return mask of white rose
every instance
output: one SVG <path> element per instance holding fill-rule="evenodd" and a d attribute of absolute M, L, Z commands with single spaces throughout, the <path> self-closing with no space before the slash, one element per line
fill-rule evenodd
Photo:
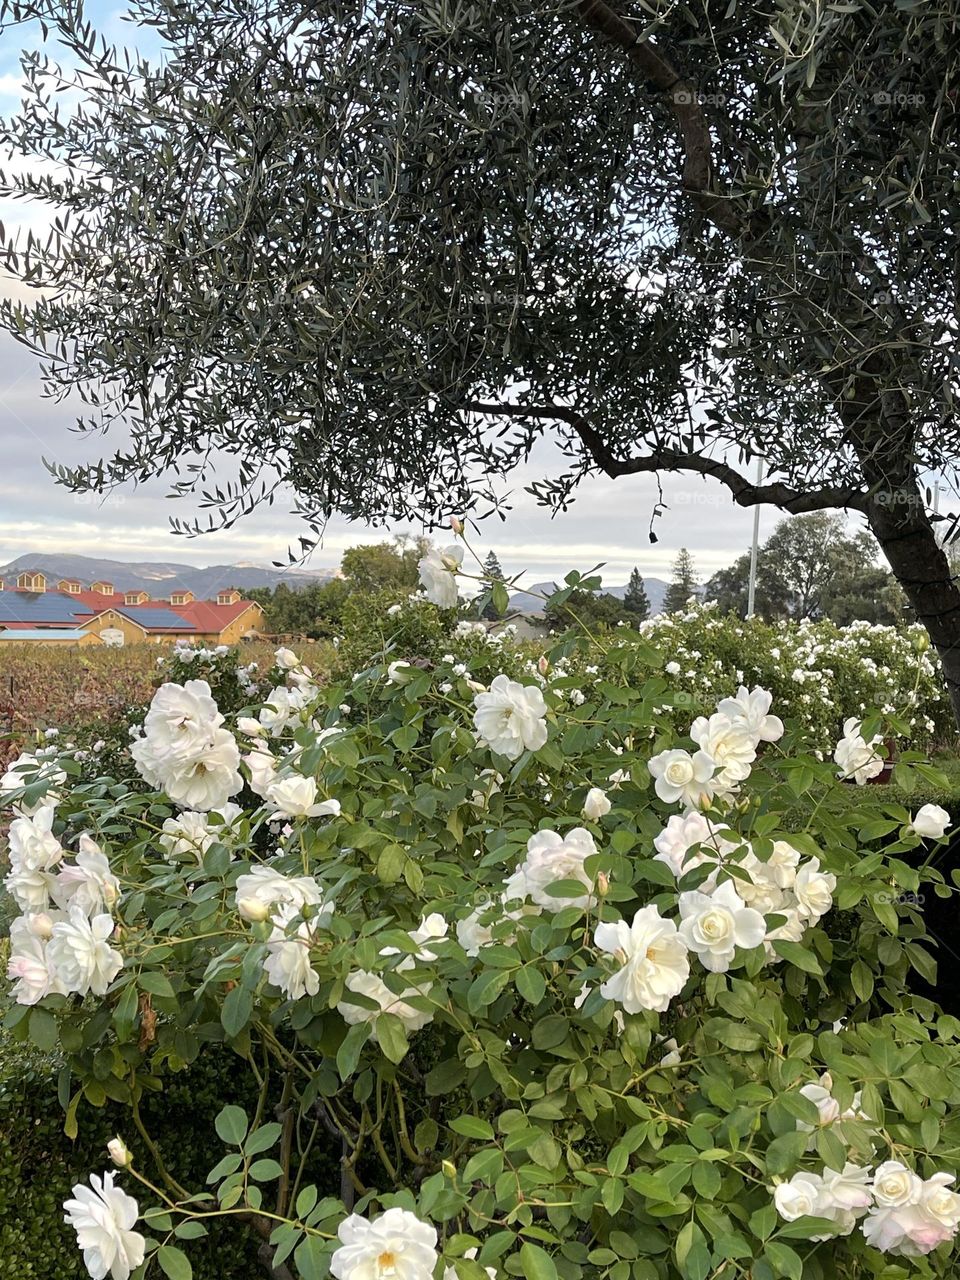
<path fill-rule="evenodd" d="M 922 837 L 936 839 L 942 839 L 951 821 L 950 815 L 946 809 L 934 804 L 925 804 L 920 808 L 910 824 L 913 831 Z"/>
<path fill-rule="evenodd" d="M 405 685 L 416 673 L 416 669 L 410 663 L 403 661 L 395 661 L 388 666 L 387 671 L 387 679 L 388 683 L 399 685 Z"/>
<path fill-rule="evenodd" d="M 93 1280 L 129 1280 L 130 1274 L 143 1263 L 145 1255 L 145 1238 L 133 1229 L 140 1213 L 136 1200 L 114 1185 L 114 1175 L 108 1171 L 100 1177 L 92 1173 L 89 1179 L 92 1189 L 82 1184 L 73 1185 L 73 1198 L 64 1201 L 65 1221 L 76 1230 L 78 1246 L 83 1252 L 84 1262 Z"/>
<path fill-rule="evenodd" d="M 44 808 L 55 806 L 59 801 L 58 789 L 66 780 L 66 775 L 57 762 L 42 760 L 32 753 L 21 753 L 14 761 L 10 762 L 0 780 L 0 807 L 10 806 L 15 813 L 23 817 L 32 817 Z M 15 802 L 9 797 L 23 788 L 42 785 L 42 793 L 30 803 L 23 798 Z"/>
<path fill-rule="evenodd" d="M 319 976 L 310 964 L 310 949 L 314 937 L 316 922 L 300 921 L 291 934 L 289 926 L 298 914 L 298 908 L 285 904 L 274 915 L 274 928 L 268 941 L 264 969 L 269 982 L 280 989 L 287 998 L 294 1000 L 316 995 L 319 989 Z"/>
<path fill-rule="evenodd" d="M 823 1127 L 835 1123 L 841 1116 L 839 1104 L 832 1096 L 832 1077 L 829 1072 L 824 1072 L 817 1083 L 808 1083 L 799 1090 L 800 1094 L 816 1106 L 818 1113 L 817 1125 Z M 805 1121 L 797 1119 L 795 1128 L 804 1132 L 814 1132 L 816 1126 Z"/>
<path fill-rule="evenodd" d="M 540 689 L 535 686 L 524 686 L 502 674 L 495 677 L 488 692 L 478 693 L 474 699 L 475 712 L 474 723 L 480 744 L 510 759 L 516 759 L 526 750 L 536 751 L 546 743 L 548 732 L 545 718 L 547 709 Z"/>
<path fill-rule="evenodd" d="M 289 905 L 299 910 L 308 905 L 320 906 L 324 902 L 322 888 L 316 880 L 307 876 L 289 877 L 270 866 L 261 864 L 253 867 L 249 873 L 239 876 L 236 886 L 235 902 L 239 911 L 248 919 L 255 919 L 254 915 L 245 913 L 250 908 L 241 909 L 240 903 L 255 900 L 271 909 L 275 904 Z"/>
<path fill-rule="evenodd" d="M 330 1274 L 338 1280 L 432 1280 L 438 1260 L 436 1230 L 409 1211 L 394 1207 L 370 1221 L 353 1213 L 342 1221 L 338 1229 L 339 1245 L 330 1258 Z"/>
<path fill-rule="evenodd" d="M 885 1207 L 900 1207 L 906 1205 L 915 1205 L 920 1201 L 923 1190 L 922 1180 L 911 1170 L 899 1161 L 886 1161 L 876 1168 L 873 1178 L 873 1194 L 877 1205 Z"/>
<path fill-rule="evenodd" d="M 698 891 L 684 892 L 679 896 L 679 907 L 682 920 L 678 933 L 688 949 L 696 954 L 705 968 L 712 972 L 726 972 L 733 961 L 736 948 L 750 949 L 762 944 L 766 931 L 765 918 L 757 911 L 743 904 L 732 881 L 726 881 L 709 895 Z"/>
<path fill-rule="evenodd" d="M 756 758 L 756 740 L 742 719 L 733 719 L 719 712 L 707 718 L 699 716 L 690 727 L 690 735 L 704 753 L 714 761 L 717 769 L 716 781 L 721 788 L 726 789 L 734 787 L 749 776 L 752 764 Z"/>
<path fill-rule="evenodd" d="M 408 1033 L 413 1033 L 433 1021 L 433 1012 L 425 1012 L 407 1003 L 410 998 L 426 995 L 426 990 L 414 986 L 408 987 L 398 994 L 392 991 L 378 974 L 362 970 L 349 975 L 344 984 L 347 990 L 376 1003 L 377 1008 L 371 1008 L 343 999 L 336 1007 L 347 1024 L 370 1023 L 372 1027 L 371 1039 L 377 1043 L 376 1020 L 381 1013 L 391 1013 L 402 1021 Z"/>
<path fill-rule="evenodd" d="M 293 669 L 299 665 L 299 660 L 296 654 L 288 648 L 284 647 L 279 647 L 275 653 L 275 660 L 278 667 L 285 670 Z"/>
<path fill-rule="evenodd" d="M 867 1209 L 872 1202 L 871 1179 L 871 1170 L 846 1162 L 842 1171 L 825 1168 L 822 1176 L 823 1182 L 823 1197 L 835 1207 L 845 1211 L 857 1212 Z"/>
<path fill-rule="evenodd" d="M 836 876 L 830 873 L 820 871 L 819 858 L 813 858 L 802 864 L 797 873 L 793 888 L 800 914 L 804 918 L 814 922 L 829 911 L 833 903 L 833 892 L 836 887 Z"/>
<path fill-rule="evenodd" d="M 960 1224 L 960 1195 L 949 1188 L 954 1181 L 956 1176 L 940 1171 L 923 1182 L 919 1200 L 919 1206 L 923 1214 L 954 1232 Z"/>
<path fill-rule="evenodd" d="M 9 930 L 9 952 L 7 966 L 7 977 L 13 983 L 12 996 L 17 1003 L 29 1006 L 35 1004 L 49 994 L 66 994 L 66 989 L 49 957 L 47 942 L 53 930 L 45 926 L 50 917 L 44 917 L 44 927 L 38 927 L 39 915 L 32 915 L 12 920 Z"/>
<path fill-rule="evenodd" d="M 341 808 L 339 801 L 333 799 L 317 801 L 318 788 L 315 779 L 298 775 L 294 775 L 272 781 L 267 787 L 265 799 L 277 816 L 289 818 L 327 816 L 338 816 Z"/>
<path fill-rule="evenodd" d="M 80 836 L 80 849 L 73 865 L 67 864 L 62 865 L 52 892 L 57 905 L 65 911 L 75 908 L 80 910 L 89 917 L 110 911 L 119 899 L 120 887 L 117 877 L 112 873 L 109 862 L 97 843 L 86 833 Z"/>
<path fill-rule="evenodd" d="M 159 785 L 150 774 L 155 773 L 160 762 L 189 760 L 208 749 L 214 732 L 224 721 L 212 696 L 209 684 L 203 680 L 189 680 L 183 686 L 170 682 L 164 683 L 155 693 L 143 724 L 143 737 L 130 750 L 147 781 Z"/>
<path fill-rule="evenodd" d="M 66 991 L 84 995 L 91 993 L 102 997 L 123 966 L 123 956 L 108 945 L 107 940 L 113 933 L 114 923 L 111 917 L 105 914 L 96 915 L 89 921 L 79 909 L 75 908 L 70 911 L 68 919 L 59 921 L 54 925 L 51 939 L 47 946 L 47 955 Z"/>
<path fill-rule="evenodd" d="M 656 906 L 650 905 L 639 909 L 630 925 L 622 920 L 596 925 L 594 940 L 598 949 L 616 957 L 622 967 L 600 987 L 602 996 L 622 1004 L 627 1013 L 637 1013 L 647 1009 L 663 1012 L 668 1008 L 671 999 L 681 991 L 689 975 L 689 961 L 686 947 L 673 922 L 662 918 Z"/>
<path fill-rule="evenodd" d="M 567 906 L 578 906 L 586 910 L 595 904 L 594 877 L 585 870 L 585 860 L 598 852 L 591 833 L 583 828 L 574 828 L 563 837 L 549 830 L 539 831 L 528 840 L 526 859 L 519 869 L 523 879 L 525 894 L 536 904 L 550 911 L 558 911 Z M 549 887 L 557 882 L 576 880 L 588 890 L 584 895 L 571 897 L 558 897 L 549 893 Z"/>
<path fill-rule="evenodd" d="M 840 770 L 839 777 L 844 778 L 853 778 L 858 785 L 864 785 L 871 778 L 881 773 L 884 767 L 884 761 L 876 749 L 881 740 L 877 735 L 867 744 L 861 733 L 861 721 L 854 716 L 844 721 L 843 736 L 837 744 L 834 753 L 834 759 Z"/>
<path fill-rule="evenodd" d="M 610 812 L 612 807 L 612 803 L 604 790 L 598 787 L 593 787 L 587 793 L 582 810 L 584 817 L 590 820 L 598 820 Z"/>
<path fill-rule="evenodd" d="M 821 1216 L 819 1212 L 822 1197 L 823 1183 L 821 1176 L 811 1172 L 801 1171 L 793 1176 L 789 1181 L 779 1183 L 774 1190 L 774 1203 L 780 1217 L 787 1221 L 793 1221 L 805 1216 Z"/>
<path fill-rule="evenodd" d="M 207 748 L 188 760 L 175 759 L 168 770 L 165 762 L 161 769 L 161 788 L 169 798 L 181 807 L 198 811 L 222 810 L 232 796 L 242 789 L 243 781 L 239 772 L 240 756 L 236 741 L 231 733 L 224 729 L 216 729 Z"/>
<path fill-rule="evenodd" d="M 421 584 L 427 599 L 441 608 L 456 608 L 459 598 L 456 577 L 464 556 L 464 548 L 453 544 L 441 550 L 433 548 L 419 561 L 418 570 Z"/>
<path fill-rule="evenodd" d="M 714 790 L 711 781 L 715 768 L 714 760 L 701 750 L 693 754 L 680 749 L 662 751 L 648 761 L 648 770 L 655 780 L 655 790 L 658 797 L 667 803 L 682 802 L 692 808 L 698 808 L 712 796 Z"/>
<path fill-rule="evenodd" d="M 758 686 L 748 692 L 745 686 L 741 685 L 736 696 L 721 700 L 718 704 L 717 710 L 735 723 L 740 724 L 748 735 L 756 742 L 775 742 L 783 736 L 784 728 L 782 721 L 775 716 L 768 713 L 772 702 L 772 694 Z"/>
<path fill-rule="evenodd" d="M 133 1157 L 126 1145 L 120 1137 L 115 1137 L 108 1142 L 107 1149 L 109 1155 L 112 1161 L 116 1166 L 121 1168 L 126 1167 L 132 1163 Z"/>
<path fill-rule="evenodd" d="M 277 761 L 270 751 L 263 747 L 258 748 L 242 758 L 248 770 L 251 789 L 259 796 L 264 797 L 269 786 L 275 779 L 277 771 Z"/>

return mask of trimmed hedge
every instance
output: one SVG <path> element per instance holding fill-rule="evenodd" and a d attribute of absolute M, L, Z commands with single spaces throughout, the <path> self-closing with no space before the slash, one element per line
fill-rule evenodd
<path fill-rule="evenodd" d="M 151 1160 L 130 1123 L 129 1113 L 121 1106 L 80 1107 L 78 1140 L 72 1143 L 63 1132 L 64 1114 L 57 1095 L 58 1060 L 12 1040 L 0 1030 L 0 1280 L 89 1280 L 73 1230 L 64 1223 L 62 1203 L 75 1183 L 111 1167 L 105 1149 L 107 1141 L 119 1131 L 136 1153 L 147 1176 L 155 1176 Z M 214 1133 L 214 1118 L 227 1101 L 253 1108 L 256 1100 L 249 1089 L 250 1075 L 231 1053 L 210 1051 L 189 1070 L 169 1079 L 163 1092 L 143 1098 L 143 1119 L 171 1172 L 187 1185 L 201 1189 L 207 1172 L 221 1157 L 224 1149 Z M 214 1222 L 208 1238 L 190 1244 L 195 1280 L 262 1280 L 266 1273 L 257 1260 L 258 1241 L 241 1226 Z M 335 1193 L 339 1186 L 339 1169 L 321 1145 L 315 1162 L 325 1168 L 325 1181 Z M 144 1203 L 146 1193 L 132 1179 L 120 1179 L 124 1187 Z"/>

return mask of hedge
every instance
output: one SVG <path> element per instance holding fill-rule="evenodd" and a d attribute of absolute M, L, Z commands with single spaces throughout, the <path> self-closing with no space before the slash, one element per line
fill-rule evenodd
<path fill-rule="evenodd" d="M 78 1139 L 72 1143 L 63 1132 L 64 1113 L 57 1096 L 58 1061 L 26 1044 L 16 1043 L 0 1029 L 0 1280 L 88 1280 L 74 1232 L 63 1221 L 62 1203 L 73 1184 L 110 1167 L 104 1147 L 118 1129 L 135 1152 L 143 1150 L 136 1134 L 129 1131 L 129 1112 L 118 1106 L 81 1108 Z M 227 1100 L 252 1107 L 256 1099 L 248 1097 L 250 1073 L 231 1054 L 210 1052 L 202 1057 L 191 1069 L 170 1078 L 164 1092 L 146 1097 L 142 1107 L 145 1123 L 171 1172 L 189 1185 L 202 1185 L 208 1171 L 224 1153 L 214 1133 L 214 1118 Z M 266 1273 L 257 1260 L 257 1244 L 243 1227 L 214 1223 L 208 1238 L 190 1244 L 195 1280 L 263 1280 Z M 317 1159 L 332 1190 L 339 1188 L 339 1170 L 320 1142 Z M 144 1172 L 153 1173 L 147 1153 L 141 1155 Z"/>

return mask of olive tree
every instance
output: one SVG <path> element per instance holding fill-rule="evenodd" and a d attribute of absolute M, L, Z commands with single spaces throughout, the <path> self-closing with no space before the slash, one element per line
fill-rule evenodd
<path fill-rule="evenodd" d="M 953 472 L 960 446 L 955 400 L 958 49 L 956 0 L 822 6 L 791 0 L 765 5 L 586 0 L 429 0 L 412 6 L 393 0 L 223 0 L 137 0 L 133 16 L 158 31 L 167 51 L 159 65 L 128 64 L 99 42 L 75 0 L 4 0 L 7 25 L 38 18 L 66 50 L 83 98 L 77 111 L 58 107 L 57 72 L 40 51 L 25 54 L 26 99 L 4 136 L 19 160 L 2 191 L 51 204 L 57 217 L 47 240 L 4 241 L 3 264 L 38 294 L 5 310 L 6 325 L 41 357 L 51 395 L 77 387 L 88 402 L 87 430 L 123 420 L 130 432 L 108 456 L 58 477 L 71 486 L 97 489 L 170 471 L 175 494 L 200 493 L 211 523 L 230 522 L 287 483 L 314 530 L 334 510 L 356 518 L 440 517 L 485 502 L 484 475 L 508 473 L 549 432 L 568 462 L 532 487 L 542 501 L 562 508 L 584 474 L 680 473 L 719 481 L 741 506 L 769 503 L 790 514 L 843 509 L 863 516 L 941 656 L 955 707 L 960 712 L 960 595 L 936 535 L 925 479 Z M 211 481 L 209 462 L 226 451 L 237 463 L 232 483 Z"/>

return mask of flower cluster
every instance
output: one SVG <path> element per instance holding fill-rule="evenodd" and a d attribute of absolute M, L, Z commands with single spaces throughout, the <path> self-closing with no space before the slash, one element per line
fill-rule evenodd
<path fill-rule="evenodd" d="M 45 804 L 15 818 L 9 828 L 10 871 L 3 882 L 23 914 L 11 923 L 7 975 L 14 982 L 13 993 L 19 1003 L 33 1005 L 49 994 L 103 995 L 122 967 L 122 956 L 107 943 L 115 928 L 111 912 L 120 895 L 120 885 L 99 845 L 86 833 L 79 835 L 79 849 L 72 861 L 65 860 L 66 851 L 54 833 L 55 805 Z"/>
<path fill-rule="evenodd" d="M 153 699 L 142 726 L 142 735 L 131 745 L 131 754 L 142 777 L 183 808 L 205 812 L 222 808 L 243 786 L 239 770 L 240 755 L 236 740 L 231 732 L 223 727 L 224 719 L 211 695 L 210 685 L 205 680 L 189 680 L 183 686 L 168 682 L 162 685 Z"/>
<path fill-rule="evenodd" d="M 816 1241 L 852 1233 L 859 1221 L 865 1241 L 874 1248 L 895 1256 L 914 1257 L 927 1255 L 943 1243 L 954 1240 L 960 1223 L 960 1195 L 950 1189 L 956 1176 L 939 1171 L 924 1180 L 900 1161 L 888 1160 L 873 1169 L 848 1163 L 839 1171 L 825 1167 L 822 1172 L 801 1171 L 774 1188 L 774 1202 L 780 1216 L 789 1222 L 810 1216 L 831 1224 L 826 1232 L 814 1230 L 809 1238 Z"/>
<path fill-rule="evenodd" d="M 827 1238 L 863 1229 L 847 1249 L 924 1254 L 952 1241 L 958 1216 L 947 1165 L 957 1137 L 950 1107 L 960 1099 L 960 1039 L 949 1018 L 921 1021 L 905 982 L 911 966 L 930 972 L 921 932 L 898 897 L 936 879 L 921 842 L 944 838 L 950 817 L 933 805 L 844 827 L 830 803 L 856 798 L 871 817 L 872 789 L 855 796 L 779 717 L 770 691 L 756 685 L 688 711 L 688 738 L 673 736 L 660 658 L 639 641 L 623 661 L 648 673 L 595 698 L 601 668 L 574 673 L 561 650 L 528 671 L 470 634 L 483 653 L 426 661 L 409 649 L 392 650 L 341 687 L 324 687 L 290 650 L 279 650 L 262 702 L 225 716 L 204 680 L 165 681 L 135 743 L 138 768 L 159 794 L 124 789 L 105 777 L 75 785 L 56 750 L 43 748 L 4 785 L 15 806 L 8 885 L 22 912 L 12 931 L 13 1026 L 24 1036 L 62 1029 L 80 1089 L 116 1064 L 111 1089 L 177 1068 L 217 1040 L 254 1065 L 261 1092 L 253 1123 L 228 1116 L 216 1133 L 232 1148 L 197 1197 L 168 1186 L 143 1220 L 185 1222 L 231 1212 L 271 1215 L 271 1244 L 291 1273 L 363 1280 L 568 1273 L 571 1280 L 650 1258 L 663 1279 L 719 1273 L 729 1260 L 729 1220 L 770 1274 L 801 1275 L 805 1263 L 786 1241 Z M 77 1189 L 66 1208 L 93 1277 L 126 1280 L 154 1247 L 136 1232 L 138 1205 L 105 1176 Z M 295 1117 L 331 1135 L 340 1172 L 333 1187 L 309 1187 Z M 862 768 L 856 736 L 879 719 L 866 714 L 846 732 L 845 763 Z M 152 1187 L 126 1147 L 109 1149 L 124 1174 Z M 168 1236 L 155 1263 L 187 1274 Z M 928 1153 L 899 1190 L 904 1151 Z M 772 1231 L 771 1191 L 780 1217 L 801 1225 Z M 295 1194 L 269 1199 L 282 1171 Z M 946 1248 L 926 1266 L 948 1267 Z"/>

